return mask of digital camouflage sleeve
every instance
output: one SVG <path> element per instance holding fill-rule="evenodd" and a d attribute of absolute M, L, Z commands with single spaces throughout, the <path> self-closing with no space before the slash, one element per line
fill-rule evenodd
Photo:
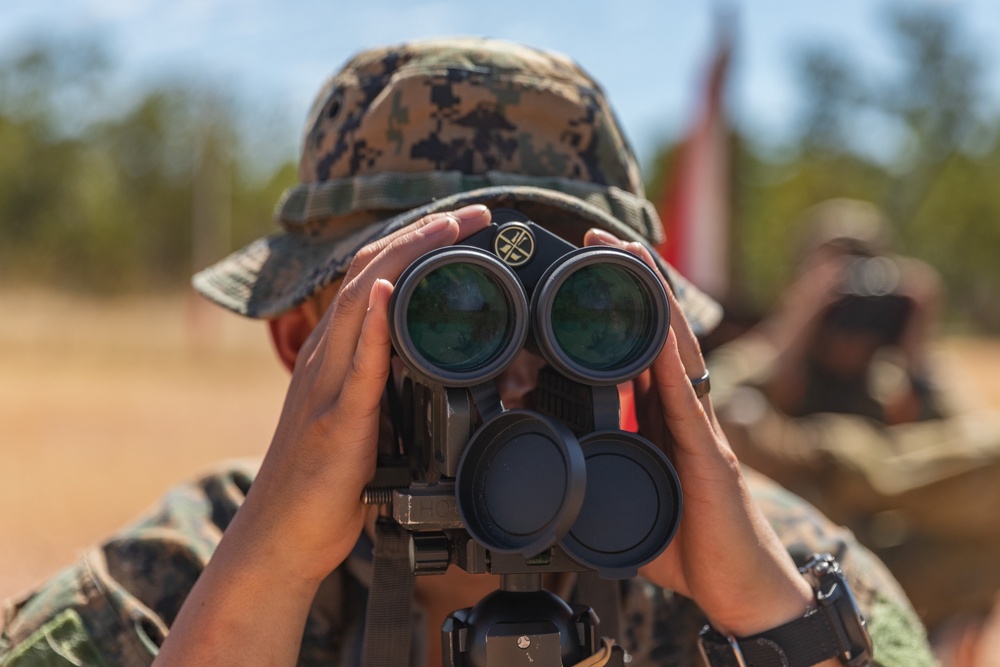
<path fill-rule="evenodd" d="M 0 647 L 0 667 L 47 667 L 81 665 L 136 667 L 150 664 L 185 598 L 242 501 L 256 469 L 252 463 L 232 463 L 198 480 L 175 488 L 151 514 L 87 553 L 80 561 L 28 595 L 6 603 Z M 746 471 L 755 496 L 796 560 L 801 563 L 814 551 L 830 551 L 837 556 L 849 577 L 874 639 L 876 663 L 888 667 L 922 667 L 934 664 L 923 630 L 907 600 L 885 568 L 846 531 L 831 524 L 807 504 L 756 473 Z M 697 607 L 689 600 L 639 579 L 623 582 L 623 644 L 636 665 L 685 666 L 697 664 L 695 644 L 697 633 L 704 621 Z M 363 556 L 356 555 L 323 583 L 308 619 L 299 660 L 300 666 L 358 665 L 367 573 Z M 413 666 L 421 665 L 422 658 L 414 657 Z"/>

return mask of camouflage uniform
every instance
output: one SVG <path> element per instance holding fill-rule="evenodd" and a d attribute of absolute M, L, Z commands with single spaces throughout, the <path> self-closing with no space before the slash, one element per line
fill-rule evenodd
<path fill-rule="evenodd" d="M 87 553 L 81 562 L 59 575 L 37 592 L 9 604 L 5 611 L 6 626 L 0 646 L 0 666 L 17 667 L 68 665 L 149 666 L 185 598 L 239 506 L 252 480 L 254 465 L 240 462 L 172 491 L 154 513 Z M 932 664 L 920 625 L 891 576 L 847 531 L 836 527 L 805 503 L 759 475 L 747 472 L 756 498 L 798 563 L 817 551 L 834 552 L 845 568 L 874 638 L 877 663 L 885 666 L 918 667 Z M 622 582 L 624 631 L 619 639 L 637 665 L 670 667 L 696 665 L 695 637 L 706 620 L 691 601 L 639 578 Z M 298 663 L 301 667 L 358 666 L 370 569 L 370 551 L 363 540 L 350 559 L 323 582 L 307 621 Z M 412 666 L 424 665 L 426 652 L 423 643 L 429 635 L 421 610 L 415 606 Z"/>
<path fill-rule="evenodd" d="M 515 208 L 579 245 L 587 228 L 600 227 L 626 239 L 652 244 L 661 241 L 661 225 L 652 206 L 645 200 L 637 164 L 598 85 L 568 59 L 521 46 L 487 40 L 448 40 L 405 45 L 360 54 L 325 86 L 311 112 L 303 144 L 300 184 L 288 191 L 275 212 L 282 231 L 252 244 L 195 276 L 195 287 L 215 302 L 244 315 L 269 318 L 293 307 L 339 277 L 363 245 L 427 214 L 474 203 Z M 190 589 L 210 557 L 251 483 L 253 465 L 235 465 L 173 491 L 156 512 L 87 554 L 80 563 L 6 609 L 0 663 L 6 667 L 74 664 L 149 665 Z M 933 664 L 922 629 L 904 596 L 883 566 L 852 539 L 798 499 L 748 471 L 754 493 L 796 559 L 803 561 L 813 551 L 831 551 L 839 557 L 869 621 L 879 665 L 915 667 Z M 705 620 L 692 602 L 640 579 L 623 582 L 624 630 L 620 639 L 638 665 L 692 665 L 696 633 Z M 303 665 L 357 665 L 371 555 L 362 542 L 348 561 L 329 576 L 316 598 L 307 623 L 299 661 Z M 716 324 L 720 309 L 664 263 L 662 267 L 695 331 L 706 331 Z M 431 635 L 417 610 L 413 665 L 422 665 L 425 653 L 419 643 Z"/>

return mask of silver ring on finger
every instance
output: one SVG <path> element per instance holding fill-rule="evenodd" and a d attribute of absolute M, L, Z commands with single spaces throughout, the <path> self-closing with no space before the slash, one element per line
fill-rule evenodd
<path fill-rule="evenodd" d="M 693 390 L 694 389 L 696 397 L 701 398 L 709 394 L 711 388 L 709 371 L 706 369 L 700 377 L 690 379 Z"/>

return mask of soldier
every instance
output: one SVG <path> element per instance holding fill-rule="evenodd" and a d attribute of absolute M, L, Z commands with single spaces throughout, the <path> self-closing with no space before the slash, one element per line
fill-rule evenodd
<path fill-rule="evenodd" d="M 634 381 L 639 425 L 673 460 L 687 499 L 681 526 L 667 551 L 621 585 L 623 629 L 619 639 L 636 665 L 694 665 L 699 640 L 716 665 L 737 664 L 735 641 L 751 664 L 842 664 L 837 635 L 861 631 L 857 615 L 834 618 L 816 609 L 816 592 L 798 570 L 814 551 L 834 553 L 869 624 L 877 664 L 909 667 L 933 664 L 921 626 L 891 576 L 867 551 L 808 506 L 756 474 L 741 470 L 715 420 L 695 335 L 715 322 L 718 308 L 648 250 L 661 236 L 660 222 L 644 196 L 637 164 L 598 85 L 567 58 L 502 41 L 463 39 L 416 43 L 360 53 L 323 88 L 309 116 L 299 173 L 301 184 L 289 190 L 276 211 L 282 231 L 252 244 L 195 277 L 195 286 L 209 298 L 243 315 L 267 319 L 278 355 L 293 374 L 282 416 L 261 469 L 228 468 L 174 491 L 155 514 L 115 536 L 44 587 L 9 606 L 0 652 L 2 665 L 95 664 L 242 664 L 359 665 L 371 558 L 360 491 L 373 474 L 382 394 L 389 371 L 388 299 L 401 270 L 426 251 L 451 244 L 488 225 L 493 207 L 516 209 L 577 245 L 607 245 L 626 249 L 659 271 L 672 296 L 673 330 L 653 367 Z M 494 578 L 451 569 L 446 575 L 417 579 L 412 665 L 441 664 L 436 630 L 446 613 L 473 604 L 496 586 Z M 526 352 L 496 381 L 506 407 L 528 406 L 541 359 Z"/>
<path fill-rule="evenodd" d="M 996 514 L 1000 452 L 1000 414 L 970 407 L 976 403 L 958 395 L 942 377 L 931 345 L 942 297 L 937 271 L 919 260 L 891 254 L 891 231 L 878 208 L 867 202 L 835 198 L 805 211 L 798 225 L 803 237 L 799 274 L 786 289 L 773 313 L 745 336 L 714 351 L 709 360 L 720 419 L 738 458 L 811 502 L 838 523 L 846 525 L 891 568 L 932 633 L 958 614 L 986 615 L 1000 590 L 1000 572 L 994 565 L 1000 549 L 1000 531 Z"/>

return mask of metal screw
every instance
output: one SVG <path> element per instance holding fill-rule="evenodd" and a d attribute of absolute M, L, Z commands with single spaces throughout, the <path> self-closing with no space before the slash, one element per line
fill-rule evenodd
<path fill-rule="evenodd" d="M 529 637 L 523 635 L 517 638 L 517 646 L 522 649 L 526 649 L 530 647 L 531 641 Z"/>
<path fill-rule="evenodd" d="M 370 505 L 388 505 L 392 503 L 392 497 L 393 487 L 375 486 L 366 486 L 362 493 L 361 499 L 363 504 Z"/>

